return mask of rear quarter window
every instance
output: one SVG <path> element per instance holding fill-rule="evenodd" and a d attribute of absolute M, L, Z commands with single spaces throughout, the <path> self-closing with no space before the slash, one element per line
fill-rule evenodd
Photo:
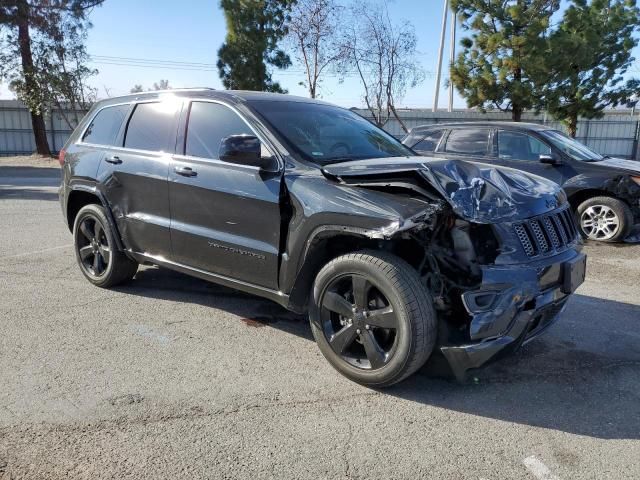
<path fill-rule="evenodd" d="M 114 146 L 116 141 L 117 136 L 129 110 L 129 105 L 119 105 L 117 106 L 105 107 L 96 114 L 84 133 L 82 139 L 83 142 L 99 145 Z"/>
<path fill-rule="evenodd" d="M 486 156 L 487 154 L 490 129 L 465 128 L 451 130 L 446 142 L 445 151 L 449 153 L 468 155 Z"/>

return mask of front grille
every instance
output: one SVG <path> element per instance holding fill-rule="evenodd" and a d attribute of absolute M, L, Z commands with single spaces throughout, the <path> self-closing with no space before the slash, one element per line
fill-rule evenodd
<path fill-rule="evenodd" d="M 578 232 L 573 216 L 569 208 L 565 207 L 564 209 L 540 216 L 529 219 L 523 222 L 516 223 L 512 226 L 527 256 L 532 257 L 546 254 L 560 250 L 564 248 L 575 240 Z"/>

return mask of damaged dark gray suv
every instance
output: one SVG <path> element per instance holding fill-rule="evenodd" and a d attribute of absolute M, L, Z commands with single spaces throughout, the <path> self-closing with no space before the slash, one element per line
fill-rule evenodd
<path fill-rule="evenodd" d="M 199 89 L 148 93 L 106 100 L 95 105 L 68 141 L 60 157 L 64 172 L 60 195 L 64 217 L 74 236 L 78 264 L 85 277 L 96 286 L 109 287 L 133 278 L 139 264 L 155 264 L 271 299 L 294 311 L 309 312 L 312 331 L 320 349 L 331 365 L 351 380 L 381 388 L 400 381 L 419 369 L 436 350 L 442 353 L 459 379 L 499 354 L 515 349 L 540 333 L 560 315 L 570 294 L 584 281 L 585 258 L 565 194 L 555 183 L 520 171 L 464 161 L 418 157 L 391 136 L 350 111 L 321 102 L 284 95 Z"/>

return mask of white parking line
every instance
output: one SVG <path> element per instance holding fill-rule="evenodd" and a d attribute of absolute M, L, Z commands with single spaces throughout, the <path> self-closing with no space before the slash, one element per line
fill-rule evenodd
<path fill-rule="evenodd" d="M 529 456 L 523 460 L 523 463 L 530 472 L 539 480 L 559 480 L 559 478 L 551 473 L 548 467 L 534 456 Z"/>
<path fill-rule="evenodd" d="M 150 339 L 156 341 L 162 345 L 166 345 L 172 342 L 170 338 L 162 334 L 157 332 L 150 328 L 144 325 L 129 325 L 130 329 L 136 334 Z"/>
<path fill-rule="evenodd" d="M 0 259 L 18 258 L 20 257 L 38 254 L 61 249 L 66 248 L 73 246 L 73 244 L 66 244 L 68 245 L 64 245 L 36 251 L 27 252 L 15 255 L 1 256 Z"/>

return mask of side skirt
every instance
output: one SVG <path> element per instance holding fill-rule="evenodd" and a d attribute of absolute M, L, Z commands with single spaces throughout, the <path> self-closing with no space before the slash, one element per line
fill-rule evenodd
<path fill-rule="evenodd" d="M 221 275 L 216 274 L 174 262 L 162 257 L 153 256 L 131 251 L 126 252 L 140 263 L 153 264 L 208 281 L 245 292 L 254 295 L 269 299 L 287 308 L 289 307 L 289 296 L 280 291 L 270 289 L 257 285 L 252 284 Z"/>

